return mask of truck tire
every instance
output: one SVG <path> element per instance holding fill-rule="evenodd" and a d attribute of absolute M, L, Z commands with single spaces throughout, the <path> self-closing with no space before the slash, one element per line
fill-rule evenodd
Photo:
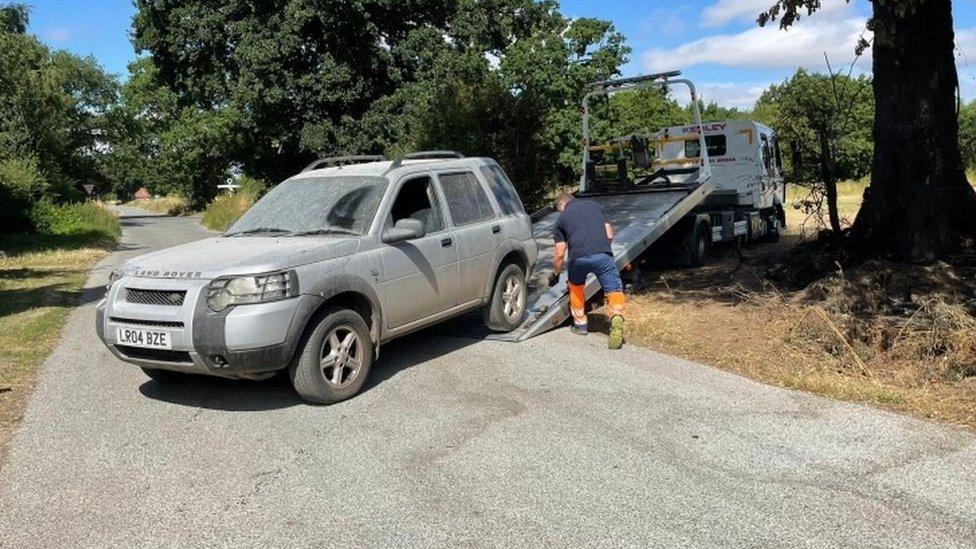
<path fill-rule="evenodd" d="M 706 223 L 702 222 L 694 225 L 691 237 L 691 248 L 689 256 L 689 267 L 695 267 L 702 266 L 706 262 L 711 245 L 711 233 Z"/>
<path fill-rule="evenodd" d="M 190 374 L 168 370 L 148 367 L 141 367 L 142 371 L 150 378 L 155 381 L 162 383 L 176 383 L 185 381 Z"/>
<path fill-rule="evenodd" d="M 524 271 L 517 264 L 508 264 L 496 276 L 492 292 L 491 300 L 485 310 L 485 323 L 488 328 L 497 332 L 509 332 L 521 325 L 526 315 L 527 289 Z"/>
<path fill-rule="evenodd" d="M 360 314 L 350 309 L 330 308 L 315 317 L 310 329 L 304 338 L 289 369 L 290 378 L 297 393 L 307 401 L 320 404 L 332 404 L 349 398 L 360 392 L 374 360 L 374 350 L 368 326 Z"/>

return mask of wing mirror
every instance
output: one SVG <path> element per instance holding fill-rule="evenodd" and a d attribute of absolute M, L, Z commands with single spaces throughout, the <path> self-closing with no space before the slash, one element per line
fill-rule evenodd
<path fill-rule="evenodd" d="M 397 221 L 393 228 L 385 229 L 382 235 L 382 241 L 387 244 L 392 244 L 398 242 L 422 238 L 425 234 L 425 228 L 423 222 L 413 219 L 401 219 Z"/>

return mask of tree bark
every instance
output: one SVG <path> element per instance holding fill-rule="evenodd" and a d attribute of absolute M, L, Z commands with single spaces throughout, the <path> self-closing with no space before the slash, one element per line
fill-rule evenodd
<path fill-rule="evenodd" d="M 874 1 L 873 83 L 876 111 L 873 132 L 875 144 L 871 185 L 865 192 L 865 200 L 853 226 L 854 243 L 864 252 L 917 262 L 929 262 L 948 253 L 953 232 L 973 233 L 976 226 L 976 194 L 967 182 L 958 144 L 958 125 L 955 96 L 958 82 L 954 56 L 954 36 L 950 0 L 879 1 Z"/>

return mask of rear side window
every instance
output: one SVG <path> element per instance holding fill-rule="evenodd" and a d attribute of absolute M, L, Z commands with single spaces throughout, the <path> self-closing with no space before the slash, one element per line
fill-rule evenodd
<path fill-rule="evenodd" d="M 511 215 L 519 213 L 524 213 L 524 208 L 516 191 L 513 185 L 504 172 L 498 165 L 481 166 L 481 171 L 487 181 L 503 215 Z"/>
<path fill-rule="evenodd" d="M 438 177 L 447 202 L 450 213 L 455 225 L 463 225 L 487 219 L 494 215 L 486 193 L 475 175 L 469 171 L 461 173 L 441 174 Z"/>
<path fill-rule="evenodd" d="M 705 141 L 709 157 L 715 157 L 724 156 L 727 151 L 726 135 L 722 134 L 705 136 Z M 698 158 L 700 155 L 700 144 L 698 139 L 685 141 L 685 158 Z"/>

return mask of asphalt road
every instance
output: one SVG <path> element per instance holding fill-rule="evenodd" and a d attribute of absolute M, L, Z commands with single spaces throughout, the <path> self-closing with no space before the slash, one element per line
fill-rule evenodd
<path fill-rule="evenodd" d="M 132 255 L 205 236 L 193 221 L 129 213 L 122 248 L 93 272 L 84 304 L 72 314 L 60 344 L 46 363 L 0 477 L 0 545 L 5 547 L 152 546 L 445 545 L 504 546 L 976 546 L 976 438 L 969 432 L 859 406 L 765 386 L 721 371 L 638 348 L 609 353 L 601 336 L 578 337 L 563 329 L 521 344 L 478 340 L 456 325 L 442 326 L 385 347 L 365 393 L 331 408 L 304 405 L 283 379 L 241 383 L 205 378 L 175 386 L 159 385 L 108 353 L 93 334 L 93 310 L 111 266 Z"/>

